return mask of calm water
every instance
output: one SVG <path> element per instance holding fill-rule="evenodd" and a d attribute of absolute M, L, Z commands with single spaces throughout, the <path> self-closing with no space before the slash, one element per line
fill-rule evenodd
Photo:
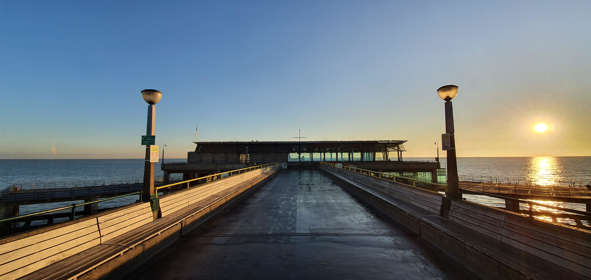
<path fill-rule="evenodd" d="M 87 186 L 120 183 L 142 183 L 144 163 L 144 159 L 79 160 L 0 160 L 0 190 L 3 190 L 14 184 L 26 189 L 62 187 Z M 26 205 L 20 207 L 20 214 L 24 214 L 69 205 L 79 202 L 68 202 L 50 203 L 39 205 Z M 134 202 L 138 197 L 127 197 L 100 204 L 100 208 L 106 208 L 118 206 Z M 159 163 L 155 163 L 155 177 L 163 177 Z"/>
<path fill-rule="evenodd" d="M 570 186 L 574 185 L 578 186 L 591 184 L 591 157 L 507 157 L 503 158 L 458 158 L 458 172 L 460 180 L 469 181 L 512 183 L 534 185 L 541 187 L 556 185 Z M 478 195 L 463 195 L 465 199 L 490 206 L 501 207 L 505 206 L 504 200 Z M 587 210 L 584 204 L 546 201 L 535 201 L 540 203 L 583 211 Z M 561 222 L 574 225 L 574 221 L 569 219 L 557 219 Z M 437 180 L 441 183 L 445 183 L 445 176 L 440 176 Z M 535 207 L 536 209 L 557 212 L 549 208 Z M 419 174 L 425 176 L 421 179 L 430 180 L 430 174 Z M 415 158 L 407 160 L 433 160 L 422 158 Z M 442 158 L 441 166 L 446 167 L 446 161 Z M 542 219 L 549 219 L 549 217 L 538 216 Z"/>
<path fill-rule="evenodd" d="M 3 189 L 12 184 L 16 184 L 26 188 L 57 187 L 70 187 L 80 185 L 96 185 L 109 184 L 121 182 L 140 182 L 143 177 L 143 168 L 144 160 L 140 159 L 124 159 L 120 160 L 0 160 L 0 189 Z M 156 176 L 162 176 L 159 164 L 156 164 Z"/>
<path fill-rule="evenodd" d="M 458 159 L 458 172 L 461 180 L 469 180 L 487 182 L 512 183 L 535 185 L 541 187 L 556 185 L 571 186 L 591 185 L 591 157 L 521 157 L 517 158 L 464 158 Z M 463 195 L 467 200 L 495 207 L 505 207 L 504 200 L 493 198 L 487 196 L 469 195 Z M 585 204 L 546 201 L 535 201 L 544 204 L 573 209 L 581 211 L 586 211 Z M 556 221 L 572 225 L 576 225 L 575 220 L 559 218 Z M 538 206 L 534 206 L 535 209 L 559 213 L 560 211 L 555 210 Z M 551 218 L 546 216 L 538 216 L 535 218 L 551 221 Z M 442 167 L 445 167 L 445 160 L 442 160 Z M 584 224 L 589 225 L 587 221 L 583 221 Z M 522 204 L 522 208 L 526 205 Z"/>
<path fill-rule="evenodd" d="M 0 160 L 0 189 L 4 189 L 13 183 L 26 188 L 59 187 L 65 187 L 108 184 L 126 182 L 140 182 L 143 175 L 143 159 L 119 159 L 117 160 Z M 591 184 L 591 157 L 536 157 L 532 158 L 523 157 L 519 158 L 458 158 L 459 174 L 462 180 L 472 180 L 542 185 L 578 185 Z M 71 204 L 67 203 L 54 203 L 42 205 L 25 206 L 21 207 L 21 214 Z M 503 200 L 473 197 L 467 198 L 493 206 L 504 206 Z M 111 207 L 135 201 L 135 198 L 130 198 L 103 204 L 100 208 Z M 160 165 L 156 164 L 156 177 L 162 176 Z M 421 158 L 408 158 L 405 160 L 434 160 Z M 441 165 L 445 167 L 445 159 L 441 159 Z M 444 177 L 438 179 L 445 181 Z"/>
<path fill-rule="evenodd" d="M 502 182 L 538 185 L 542 186 L 557 185 L 582 185 L 591 184 L 591 157 L 539 157 L 527 158 L 524 157 L 520 158 L 462 158 L 458 160 L 458 170 L 459 176 L 463 180 L 497 181 Z M 441 164 L 445 164 L 444 160 Z"/>

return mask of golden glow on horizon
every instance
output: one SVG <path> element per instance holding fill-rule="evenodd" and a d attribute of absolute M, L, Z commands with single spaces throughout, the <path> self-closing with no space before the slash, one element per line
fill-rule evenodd
<path fill-rule="evenodd" d="M 546 123 L 540 122 L 536 124 L 535 124 L 533 128 L 533 129 L 536 133 L 540 133 L 540 134 L 544 133 L 548 131 L 548 125 Z"/>

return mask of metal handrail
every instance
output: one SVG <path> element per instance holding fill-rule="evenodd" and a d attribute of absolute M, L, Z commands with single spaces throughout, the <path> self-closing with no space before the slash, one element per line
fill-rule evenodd
<path fill-rule="evenodd" d="M 349 166 L 343 165 L 343 169 L 352 171 L 372 177 L 381 179 L 385 178 L 393 178 L 394 182 L 411 186 L 416 187 L 420 187 L 416 185 L 418 183 L 433 186 L 439 189 L 448 187 L 446 186 L 448 185 L 429 182 L 422 181 L 411 177 L 401 176 L 400 175 L 388 174 L 388 172 L 384 172 L 376 171 Z M 410 181 L 413 184 L 407 184 L 403 182 L 398 181 L 395 179 L 401 179 Z M 333 166 L 336 164 L 334 163 L 321 163 L 326 165 Z M 376 176 L 377 173 L 380 176 Z"/>
<path fill-rule="evenodd" d="M 511 200 L 528 204 L 531 212 L 532 207 L 530 206 L 534 205 L 552 209 L 567 212 L 573 213 L 584 216 L 585 217 L 591 217 L 591 213 L 587 212 L 573 209 L 565 208 L 557 206 L 549 205 L 533 201 L 510 197 L 505 196 L 486 193 L 480 193 L 472 191 L 471 192 L 470 190 L 471 194 L 488 196 L 497 198 Z M 538 211 L 541 212 L 543 211 Z"/>
<path fill-rule="evenodd" d="M 106 201 L 117 199 L 123 197 L 140 194 L 140 192 L 135 192 L 122 195 L 101 199 L 93 201 L 86 202 L 55 208 L 50 209 L 31 213 L 14 217 L 7 218 L 3 219 L 0 219 L 0 223 L 9 222 L 22 219 L 45 214 L 64 210 L 69 209 L 74 209 L 78 207 Z"/>
<path fill-rule="evenodd" d="M 547 208 L 566 212 L 580 215 L 583 217 L 591 217 L 591 215 L 587 212 L 572 209 L 549 205 L 532 201 L 516 198 L 486 193 L 480 193 L 473 191 L 469 191 L 472 193 L 478 195 L 483 195 L 497 198 L 502 199 L 507 199 L 524 203 L 528 204 L 529 208 L 530 216 L 534 213 L 533 209 L 533 205 Z M 354 171 L 367 176 L 378 178 L 384 178 L 382 177 L 376 176 L 373 174 L 382 174 L 386 172 L 381 172 L 363 169 L 347 166 L 343 166 L 343 169 L 348 170 Z M 403 176 L 391 175 L 387 174 L 390 176 L 405 179 L 426 184 L 428 184 L 440 187 L 445 187 L 446 185 L 432 183 L 419 181 L 413 178 Z M 539 210 L 534 212 L 543 214 L 549 212 L 548 211 Z M 414 184 L 413 187 L 417 187 Z"/>
<path fill-rule="evenodd" d="M 35 212 L 10 218 L 0 219 L 0 223 L 11 222 L 45 214 L 56 212 L 64 210 L 71 209 L 73 212 L 75 208 L 83 206 L 102 202 L 117 199 L 123 197 L 135 195 L 138 195 L 142 192 L 135 192 L 126 194 L 97 200 L 87 202 L 79 203 L 61 207 Z M 205 179 L 221 177 L 225 174 L 231 176 L 236 173 L 242 173 L 256 169 L 265 167 L 275 165 L 275 162 L 270 164 L 265 164 L 259 165 L 238 169 L 217 173 L 201 177 L 178 182 L 156 187 L 156 190 L 159 190 L 172 187 L 178 185 L 189 184 L 193 182 Z"/>
<path fill-rule="evenodd" d="M 169 184 L 156 187 L 156 190 L 159 190 L 181 185 L 185 185 L 186 184 L 188 188 L 191 183 L 196 181 L 214 179 L 220 177 L 221 179 L 223 175 L 228 174 L 228 176 L 232 176 L 235 173 L 242 173 L 256 169 L 272 166 L 277 164 L 275 163 L 269 163 L 267 164 L 263 164 L 249 167 L 222 172 L 208 175 L 196 178 L 190 179 Z"/>

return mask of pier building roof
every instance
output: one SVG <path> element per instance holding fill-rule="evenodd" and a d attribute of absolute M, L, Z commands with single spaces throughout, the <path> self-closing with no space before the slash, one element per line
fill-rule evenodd
<path fill-rule="evenodd" d="M 286 153 L 307 152 L 373 152 L 396 151 L 404 151 L 402 146 L 407 140 L 361 140 L 359 141 L 202 141 L 192 142 L 196 145 L 195 152 L 220 153 L 220 152 L 229 153 Z"/>

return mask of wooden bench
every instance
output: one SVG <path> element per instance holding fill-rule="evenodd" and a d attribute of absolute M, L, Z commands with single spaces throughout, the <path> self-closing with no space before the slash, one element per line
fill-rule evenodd
<path fill-rule="evenodd" d="M 101 244 L 132 230 L 153 221 L 153 214 L 151 209 L 150 202 L 140 203 L 127 208 L 122 209 L 98 216 L 97 219 L 100 231 Z"/>
<path fill-rule="evenodd" d="M 392 180 L 385 178 L 381 178 L 371 177 L 353 172 L 349 171 L 343 173 L 356 180 L 361 180 L 365 186 L 386 196 L 400 201 L 425 210 L 433 214 L 439 214 L 442 201 L 442 195 L 436 192 L 422 189 L 393 182 Z"/>
<path fill-rule="evenodd" d="M 436 216 L 423 217 L 421 225 L 421 238 L 453 259 L 462 264 L 466 268 L 484 279 L 590 279 L 589 268 L 591 264 L 590 243 L 591 232 L 587 232 L 574 228 L 569 228 L 559 224 L 553 224 L 534 220 L 506 210 L 489 207 L 465 201 L 456 201 L 451 204 L 448 218 Z"/>
<path fill-rule="evenodd" d="M 452 201 L 447 218 L 439 216 L 438 209 L 441 205 L 441 196 L 436 192 L 422 191 L 412 187 L 402 187 L 386 180 L 328 167 L 329 172 L 335 173 L 359 188 L 364 188 L 369 192 L 374 191 L 394 209 L 412 217 L 399 215 L 388 215 L 411 231 L 418 234 L 420 238 L 460 264 L 480 278 L 489 279 L 591 279 L 591 231 L 532 219 L 527 216 L 466 201 Z M 370 201 L 370 204 L 378 204 L 386 202 Z M 424 211 L 412 211 L 418 207 Z"/>
<path fill-rule="evenodd" d="M 234 185 L 239 182 L 253 178 L 261 174 L 262 170 L 255 170 L 250 172 L 219 180 L 200 187 L 189 189 L 189 190 L 166 196 L 160 199 L 160 205 L 162 216 L 163 218 L 190 205 L 198 202 L 203 199 L 216 194 Z"/>
<path fill-rule="evenodd" d="M 346 183 L 345 188 L 351 193 L 362 200 L 373 208 L 400 224 L 410 232 L 416 234 L 420 234 L 420 218 L 426 216 L 438 215 L 440 210 L 442 196 L 435 192 L 410 187 L 397 184 L 390 180 L 371 177 L 352 172 L 348 172 L 337 168 L 329 168 L 323 167 L 323 170 L 340 180 Z"/>
<path fill-rule="evenodd" d="M 88 219 L 65 226 L 42 232 L 38 234 L 31 235 L 4 243 L 0 245 L 0 279 L 15 279 L 35 271 L 46 266 L 100 244 L 100 236 L 96 219 Z"/>
<path fill-rule="evenodd" d="M 135 205 L 112 211 L 78 221 L 75 221 L 68 225 L 57 225 L 48 231 L 44 230 L 28 233 L 10 238 L 0 245 L 0 279 L 15 279 L 90 248 L 105 243 L 114 238 L 153 221 L 153 217 L 149 203 L 140 203 Z"/>
<path fill-rule="evenodd" d="M 248 172 L 216 181 L 191 189 L 166 196 L 161 199 L 163 218 L 154 221 L 150 203 L 139 203 L 67 223 L 50 227 L 0 240 L 0 280 L 22 278 L 28 279 L 57 279 L 68 278 L 72 275 L 83 273 L 90 267 L 97 267 L 111 259 L 120 257 L 124 253 L 166 231 L 173 233 L 184 227 L 188 215 L 192 215 L 193 219 L 203 216 L 235 196 L 268 177 L 274 169 L 266 168 Z M 189 204 L 189 207 L 177 206 Z"/>
<path fill-rule="evenodd" d="M 591 278 L 591 232 L 558 224 L 552 224 L 531 219 L 531 218 L 500 209 L 493 208 L 464 201 L 458 201 L 451 204 L 449 215 L 449 220 L 459 226 L 468 228 L 490 238 L 497 245 L 501 243 L 510 247 L 511 249 L 495 253 L 496 257 L 510 265 L 517 265 L 525 275 L 536 275 L 551 269 L 555 271 L 553 276 L 548 275 L 550 278 L 569 275 L 573 278 Z M 540 267 L 539 258 L 552 266 Z M 483 244 L 473 244 L 477 246 Z"/>

